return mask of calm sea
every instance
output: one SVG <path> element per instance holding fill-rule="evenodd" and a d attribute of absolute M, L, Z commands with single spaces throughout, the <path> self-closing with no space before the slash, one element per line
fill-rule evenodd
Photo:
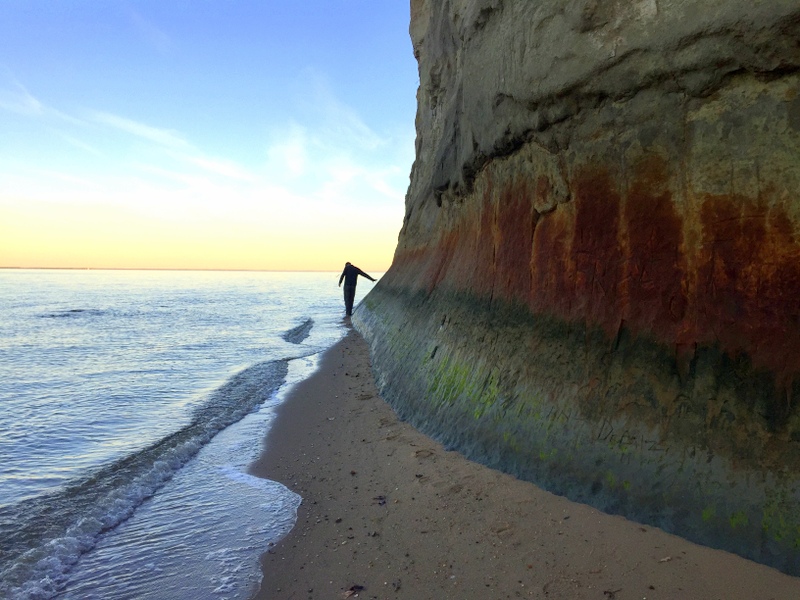
<path fill-rule="evenodd" d="M 290 386 L 314 371 L 319 354 L 345 335 L 344 309 L 336 273 L 193 272 L 0 270 L 0 598 L 134 599 L 248 598 L 261 577 L 257 557 L 292 528 L 301 498 L 280 484 L 246 475 L 247 466 L 258 454 L 276 408 Z M 373 284 L 361 280 L 357 301 Z"/>

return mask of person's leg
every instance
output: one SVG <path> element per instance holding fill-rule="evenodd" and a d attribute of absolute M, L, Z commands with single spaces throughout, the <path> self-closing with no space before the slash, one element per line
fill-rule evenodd
<path fill-rule="evenodd" d="M 344 298 L 346 310 L 346 313 L 348 316 L 352 314 L 355 292 L 355 286 L 344 285 Z"/>

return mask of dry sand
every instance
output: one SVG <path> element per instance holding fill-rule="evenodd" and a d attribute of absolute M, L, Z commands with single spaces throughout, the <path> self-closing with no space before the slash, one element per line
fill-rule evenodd
<path fill-rule="evenodd" d="M 353 331 L 324 355 L 318 372 L 297 386 L 283 406 L 266 442 L 264 455 L 251 467 L 254 474 L 282 482 L 303 497 L 295 529 L 261 558 L 265 578 L 256 599 L 333 599 L 349 597 L 391 599 L 488 599 L 513 598 L 617 600 L 698 599 L 786 600 L 800 598 L 800 580 L 725 552 L 702 547 L 652 527 L 605 514 L 467 460 L 401 422 L 378 394 L 372 378 L 367 344 Z"/>

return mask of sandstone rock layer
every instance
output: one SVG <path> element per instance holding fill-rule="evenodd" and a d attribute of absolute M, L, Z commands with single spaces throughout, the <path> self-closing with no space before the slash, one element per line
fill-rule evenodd
<path fill-rule="evenodd" d="M 468 456 L 582 501 L 800 575 L 800 41 L 800 2 L 719 0 L 412 0 L 411 34 L 420 68 L 417 122 L 417 153 L 406 203 L 406 214 L 392 267 L 356 312 L 356 324 L 370 342 L 381 391 L 404 418 Z"/>

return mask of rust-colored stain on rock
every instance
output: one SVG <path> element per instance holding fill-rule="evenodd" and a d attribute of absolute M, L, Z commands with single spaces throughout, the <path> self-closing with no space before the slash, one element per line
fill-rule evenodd
<path fill-rule="evenodd" d="M 624 254 L 619 242 L 620 197 L 609 174 L 600 170 L 587 170 L 579 175 L 574 185 L 576 211 L 572 247 L 572 262 L 574 266 L 574 288 L 571 318 L 584 318 L 590 323 L 600 325 L 610 336 L 617 330 L 621 312 L 619 288 L 622 279 Z"/>
<path fill-rule="evenodd" d="M 667 185 L 666 167 L 664 161 L 653 157 L 640 163 L 625 202 L 624 216 L 628 245 L 624 283 L 627 320 L 637 330 L 649 331 L 662 340 L 674 340 L 678 344 L 685 344 L 688 303 L 686 273 L 686 262 L 683 251 L 683 223 L 677 212 Z"/>
<path fill-rule="evenodd" d="M 393 268 L 401 272 L 411 269 L 423 274 L 413 285 L 429 293 L 440 286 L 527 305 L 533 312 L 601 327 L 612 340 L 622 325 L 636 335 L 645 335 L 674 349 L 679 370 L 685 370 L 697 345 L 714 346 L 734 358 L 746 356 L 756 368 L 774 373 L 777 385 L 788 391 L 800 373 L 800 244 L 793 223 L 778 199 L 711 196 L 699 198 L 698 224 L 676 206 L 666 160 L 650 155 L 633 167 L 629 180 L 622 182 L 608 169 L 590 166 L 577 170 L 570 184 L 573 201 L 540 215 L 534 205 L 549 186 L 539 177 L 532 186 L 519 178 L 503 186 L 487 186 L 477 212 L 465 211 L 456 227 L 444 233 L 433 247 L 398 254 Z M 688 226 L 700 231 L 699 242 L 690 247 L 685 241 Z"/>
<path fill-rule="evenodd" d="M 572 314 L 572 286 L 569 274 L 572 270 L 572 262 L 570 253 L 573 215 L 565 209 L 559 209 L 539 219 L 534 233 L 532 270 L 533 288 L 529 305 L 534 313 L 549 313 L 557 316 L 566 317 Z"/>
<path fill-rule="evenodd" d="M 497 243 L 495 285 L 495 297 L 517 301 L 526 301 L 531 293 L 530 267 L 534 225 L 538 216 L 532 208 L 532 199 L 524 183 L 517 182 L 501 190 L 497 220 Z"/>
<path fill-rule="evenodd" d="M 775 373 L 781 386 L 789 389 L 800 370 L 800 251 L 792 224 L 783 208 L 779 204 L 770 206 L 765 198 L 753 199 L 725 196 L 704 197 L 701 213 L 702 247 L 697 256 L 697 340 L 704 343 L 719 343 L 723 350 L 732 355 L 746 353 L 755 366 Z"/>

